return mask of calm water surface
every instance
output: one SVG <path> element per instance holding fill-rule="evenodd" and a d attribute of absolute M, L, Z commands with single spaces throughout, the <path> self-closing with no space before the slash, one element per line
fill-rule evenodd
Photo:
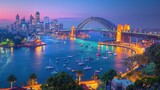
<path fill-rule="evenodd" d="M 11 74 L 14 74 L 17 78 L 17 80 L 16 85 L 21 86 L 23 81 L 26 85 L 30 74 L 32 73 L 36 73 L 38 77 L 37 82 L 42 83 L 50 76 L 52 76 L 51 71 L 54 71 L 52 70 L 45 70 L 45 66 L 49 65 L 49 57 L 53 63 L 57 68 L 59 72 L 61 71 L 65 71 L 69 73 L 75 78 L 75 73 L 71 72 L 66 68 L 69 67 L 73 69 L 83 70 L 84 75 L 81 80 L 90 80 L 93 75 L 95 70 L 99 70 L 101 68 L 103 69 L 99 74 L 103 73 L 112 68 L 113 69 L 117 70 L 117 72 L 124 72 L 126 69 L 123 64 L 125 58 L 129 56 L 134 54 L 134 52 L 128 49 L 119 47 L 109 46 L 98 46 L 96 41 L 103 40 L 104 38 L 101 39 L 93 38 L 89 41 L 90 40 L 85 40 L 77 39 L 73 41 L 67 40 L 57 40 L 48 36 L 46 36 L 42 38 L 43 41 L 47 43 L 47 45 L 34 48 L 24 48 L 26 47 L 20 48 L 9 48 L 11 49 L 0 48 L 0 87 L 8 87 L 11 85 L 6 81 L 7 77 Z M 78 66 L 78 63 L 74 62 L 77 60 L 82 60 L 82 57 L 85 64 L 84 66 Z M 114 52 L 117 53 L 117 57 L 112 54 L 108 54 L 106 53 L 106 49 L 114 53 Z M 92 69 L 90 70 L 84 70 L 82 69 L 87 65 L 92 67 Z M 87 57 L 92 57 L 93 59 L 92 61 L 86 62 L 85 61 Z M 96 53 L 100 53 L 101 55 L 100 57 L 96 57 Z M 108 57 L 108 59 L 103 59 L 104 55 Z M 67 67 L 63 67 L 63 64 L 67 63 Z M 80 43 L 84 45 L 81 48 Z M 73 56 L 72 58 L 68 58 L 68 56 Z M 57 61 L 56 58 L 60 58 Z M 65 59 L 67 60 L 65 62 L 64 58 Z M 91 45 L 93 48 L 90 47 Z M 88 46 L 90 46 L 89 47 L 85 47 Z M 57 64 L 55 63 L 58 62 Z"/>

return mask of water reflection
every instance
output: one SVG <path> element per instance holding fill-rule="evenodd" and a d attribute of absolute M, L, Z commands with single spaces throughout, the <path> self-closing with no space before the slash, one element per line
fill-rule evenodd
<path fill-rule="evenodd" d="M 117 68 L 119 72 L 122 72 L 123 64 L 121 64 L 123 55 L 122 54 L 123 51 L 121 47 L 116 47 L 115 53 L 117 54 L 116 59 L 115 67 Z"/>
<path fill-rule="evenodd" d="M 12 54 L 11 56 L 8 48 L 2 48 L 1 46 L 0 51 L 0 74 L 6 66 L 11 62 L 11 60 Z"/>

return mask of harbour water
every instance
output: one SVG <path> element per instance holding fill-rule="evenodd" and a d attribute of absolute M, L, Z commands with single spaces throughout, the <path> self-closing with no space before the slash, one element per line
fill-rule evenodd
<path fill-rule="evenodd" d="M 105 72 L 110 69 L 114 69 L 118 72 L 125 72 L 126 68 L 123 63 L 126 58 L 134 54 L 134 52 L 129 49 L 119 47 L 109 46 L 98 46 L 97 41 L 102 40 L 108 38 L 104 38 L 100 37 L 100 39 L 95 38 L 97 37 L 91 38 L 86 40 L 78 39 L 72 41 L 68 39 L 66 40 L 58 40 L 52 37 L 48 36 L 45 36 L 41 38 L 47 45 L 33 48 L 35 47 L 27 48 L 29 47 L 13 48 L 0 48 L 0 87 L 9 87 L 10 85 L 7 81 L 7 77 L 12 74 L 14 74 L 17 78 L 16 85 L 21 86 L 23 82 L 26 86 L 28 81 L 30 73 L 36 73 L 38 77 L 37 79 L 38 83 L 43 83 L 48 77 L 54 75 L 50 73 L 55 69 L 47 70 L 45 68 L 48 64 L 49 66 L 49 58 L 53 64 L 53 65 L 57 67 L 58 72 L 62 71 L 66 71 L 67 72 L 75 78 L 76 78 L 75 74 L 71 70 L 83 70 L 84 74 L 84 75 L 81 80 L 89 80 L 94 74 L 95 70 L 97 70 L 102 71 L 98 74 L 101 74 Z M 83 61 L 84 65 L 83 66 L 79 66 L 77 62 L 74 62 L 78 60 Z M 84 66 L 89 66 L 93 68 L 89 70 L 84 70 Z M 87 58 L 91 58 L 94 59 L 87 62 L 86 63 Z M 106 50 L 107 50 L 113 53 L 110 54 L 107 53 Z M 101 54 L 99 55 L 101 56 L 96 56 L 97 53 Z M 68 70 L 67 67 L 72 69 Z M 115 52 L 118 55 L 114 55 Z M 66 64 L 66 67 L 64 67 L 64 64 Z M 108 57 L 106 58 L 103 57 Z"/>

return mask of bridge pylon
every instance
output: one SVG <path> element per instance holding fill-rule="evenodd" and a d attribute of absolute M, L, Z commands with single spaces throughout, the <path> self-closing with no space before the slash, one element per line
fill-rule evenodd
<path fill-rule="evenodd" d="M 122 35 L 123 25 L 122 24 L 118 24 L 116 34 L 116 42 L 121 42 L 122 40 Z"/>
<path fill-rule="evenodd" d="M 72 26 L 70 35 L 70 39 L 73 40 L 75 39 L 75 28 L 76 27 Z"/>

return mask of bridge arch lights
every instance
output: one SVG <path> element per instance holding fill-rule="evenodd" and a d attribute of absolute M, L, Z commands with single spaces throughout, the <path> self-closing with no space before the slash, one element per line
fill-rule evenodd
<path fill-rule="evenodd" d="M 90 22 L 94 21 L 101 24 L 103 26 L 108 30 L 116 30 L 117 26 L 113 23 L 108 20 L 104 19 L 105 18 L 95 17 L 91 17 L 86 19 L 77 26 L 76 29 L 79 30 L 83 29 L 84 25 L 85 26 Z"/>

